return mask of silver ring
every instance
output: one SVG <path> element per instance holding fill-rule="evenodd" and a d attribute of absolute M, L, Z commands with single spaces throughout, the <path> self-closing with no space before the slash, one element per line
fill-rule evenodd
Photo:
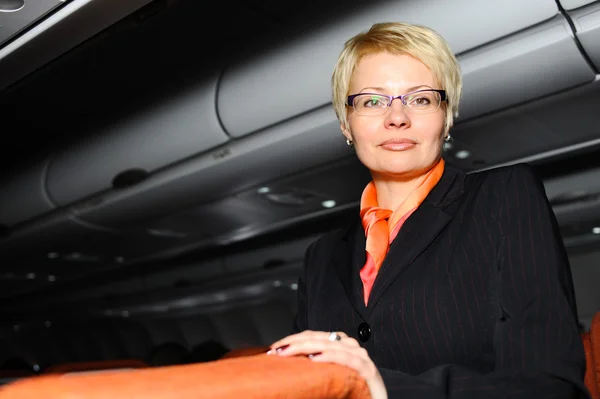
<path fill-rule="evenodd" d="M 342 337 L 335 332 L 331 332 L 328 337 L 328 340 L 333 342 L 334 341 L 340 341 Z"/>

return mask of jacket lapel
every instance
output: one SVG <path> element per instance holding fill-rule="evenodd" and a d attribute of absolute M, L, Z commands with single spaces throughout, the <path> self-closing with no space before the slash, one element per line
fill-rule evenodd
<path fill-rule="evenodd" d="M 366 260 L 366 255 L 365 251 L 366 239 L 360 220 L 357 220 L 357 222 L 353 223 L 346 229 L 336 247 L 332 252 L 332 261 L 335 265 L 336 271 L 350 303 L 363 318 L 366 316 L 366 307 L 364 303 L 362 282 L 359 273 Z"/>
<path fill-rule="evenodd" d="M 377 276 L 372 289 L 368 304 L 370 314 L 380 298 L 390 286 L 403 272 L 435 239 L 452 218 L 456 207 L 448 207 L 463 195 L 463 181 L 465 174 L 447 165 L 443 176 L 424 201 L 411 216 L 407 219 L 394 240 Z"/>

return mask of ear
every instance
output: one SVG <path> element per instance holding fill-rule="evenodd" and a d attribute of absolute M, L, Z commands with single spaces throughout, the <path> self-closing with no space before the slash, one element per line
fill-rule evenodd
<path fill-rule="evenodd" d="M 347 139 L 351 141 L 354 141 L 352 134 L 349 128 L 347 128 L 342 122 L 340 125 L 340 128 L 343 134 L 346 138 Z"/>

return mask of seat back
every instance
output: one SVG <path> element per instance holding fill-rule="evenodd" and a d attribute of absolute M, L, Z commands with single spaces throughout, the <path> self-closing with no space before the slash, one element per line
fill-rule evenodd
<path fill-rule="evenodd" d="M 586 356 L 586 370 L 584 380 L 585 384 L 589 391 L 593 399 L 600 399 L 600 311 L 594 317 L 589 332 L 582 333 L 582 338 Z"/>
<path fill-rule="evenodd" d="M 255 347 L 239 348 L 228 351 L 225 355 L 223 355 L 222 359 L 234 358 L 238 357 L 251 356 L 266 353 L 271 348 L 268 346 L 261 346 L 259 347 Z"/>
<path fill-rule="evenodd" d="M 59 364 L 48 367 L 44 373 L 62 374 L 79 372 L 98 371 L 120 369 L 135 369 L 148 367 L 148 365 L 141 360 L 133 359 L 125 359 L 121 360 L 99 361 L 83 362 L 79 362 Z"/>
<path fill-rule="evenodd" d="M 72 399 L 129 399 L 133 398 L 156 399 L 260 399 L 272 399 L 284 397 L 291 399 L 370 399 L 370 394 L 365 381 L 355 370 L 339 365 L 313 362 L 305 357 L 287 358 L 262 354 L 253 356 L 246 356 L 203 363 L 131 370 L 116 372 L 110 370 L 98 373 L 55 375 L 51 374 L 11 383 L 0 388 L 0 399 Z"/>

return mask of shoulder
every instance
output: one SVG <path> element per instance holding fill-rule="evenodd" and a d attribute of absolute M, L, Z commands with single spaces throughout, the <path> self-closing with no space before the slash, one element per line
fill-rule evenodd
<path fill-rule="evenodd" d="M 322 234 L 313 240 L 308 246 L 308 250 L 318 250 L 324 248 L 331 248 L 332 245 L 337 245 L 342 241 L 346 241 L 354 233 L 355 223 L 349 224 L 327 232 Z"/>
<path fill-rule="evenodd" d="M 332 254 L 345 249 L 353 242 L 357 234 L 364 234 L 359 218 L 353 218 L 341 227 L 331 230 L 320 235 L 309 244 L 305 252 L 305 263 L 315 261 L 329 259 Z"/>
<path fill-rule="evenodd" d="M 334 245 L 344 239 L 348 233 L 349 228 L 345 227 L 343 228 L 338 228 L 325 233 L 319 236 L 312 241 L 308 246 L 306 250 L 306 257 L 311 257 L 323 251 L 327 251 Z"/>
<path fill-rule="evenodd" d="M 517 164 L 495 168 L 479 172 L 475 172 L 468 175 L 467 179 L 470 183 L 479 185 L 485 190 L 501 195 L 511 194 L 516 195 L 532 191 L 535 192 L 544 193 L 543 183 L 542 180 L 532 166 L 526 163 L 519 163 Z"/>

